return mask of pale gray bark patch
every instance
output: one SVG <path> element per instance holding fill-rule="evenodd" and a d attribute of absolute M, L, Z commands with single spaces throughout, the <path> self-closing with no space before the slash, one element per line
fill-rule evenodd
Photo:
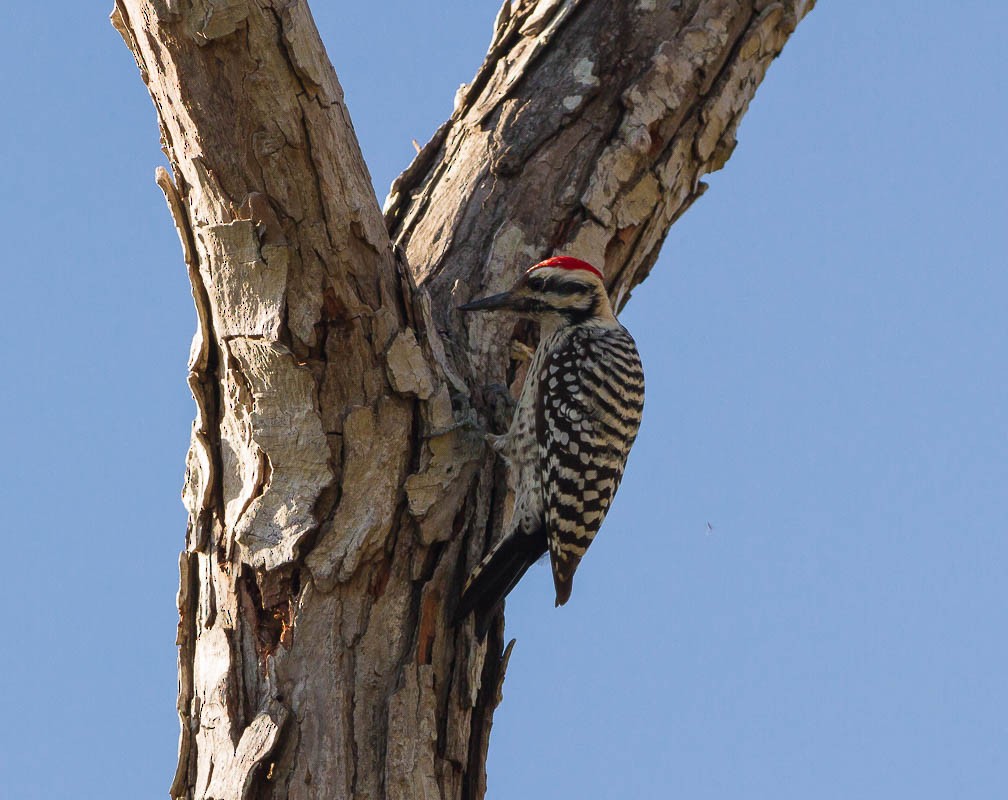
<path fill-rule="evenodd" d="M 380 553 L 390 532 L 402 491 L 407 452 L 403 442 L 382 435 L 382 431 L 396 431 L 405 427 L 410 416 L 407 404 L 396 398 L 386 398 L 376 408 L 362 407 L 352 410 L 344 420 L 342 485 L 343 497 L 306 562 L 316 583 L 323 591 L 331 590 L 335 582 L 347 580 L 356 570 L 359 563 L 375 557 Z"/>
<path fill-rule="evenodd" d="M 253 223 L 248 220 L 237 220 L 227 224 L 201 227 L 196 233 L 204 256 L 200 261 L 207 266 L 202 275 L 214 314 L 213 324 L 217 335 L 223 337 L 264 337 L 276 342 L 280 336 L 287 283 L 289 256 L 288 248 L 271 245 L 260 248 Z"/>
<path fill-rule="evenodd" d="M 425 545 L 450 539 L 453 534 L 454 521 L 459 512 L 460 505 L 470 490 L 478 461 L 483 452 L 481 438 L 468 428 L 461 426 L 455 430 L 426 438 L 422 452 L 420 471 L 407 477 L 405 483 L 410 515 L 418 520 L 420 541 Z"/>
<path fill-rule="evenodd" d="M 314 87 L 321 90 L 322 97 L 343 99 L 342 89 L 325 53 L 325 49 L 306 3 L 294 2 L 281 6 L 282 34 L 291 62 L 306 88 L 310 91 Z"/>
<path fill-rule="evenodd" d="M 243 800 L 248 797 L 256 770 L 272 750 L 289 713 L 276 699 L 270 699 L 263 708 L 240 733 L 237 745 L 233 743 L 236 734 L 230 707 L 232 666 L 229 640 L 221 628 L 211 628 L 197 643 L 196 691 L 206 700 L 201 705 L 198 731 L 196 736 L 197 752 L 201 754 L 197 762 L 194 797 L 216 800 Z"/>
<path fill-rule="evenodd" d="M 190 518 L 179 566 L 179 764 L 170 792 L 175 798 L 482 798 L 490 730 L 511 648 L 503 649 L 501 618 L 483 643 L 474 638 L 471 621 L 450 625 L 462 580 L 506 522 L 512 497 L 483 435 L 507 428 L 510 396 L 520 390 L 534 333 L 506 316 L 463 317 L 454 307 L 477 294 L 502 290 L 529 264 L 562 250 L 602 266 L 618 308 L 651 268 L 670 225 L 704 192 L 703 174 L 722 167 L 735 145 L 735 131 L 765 71 L 811 3 L 728 0 L 521 0 L 500 8 L 486 60 L 456 97 L 454 112 L 393 185 L 382 219 L 339 86 L 304 0 L 116 0 L 111 20 L 133 53 L 158 113 L 163 147 L 172 168 L 156 173 L 180 238 L 198 315 L 187 377 L 197 406 L 182 495 Z"/>
<path fill-rule="evenodd" d="M 193 8 L 202 13 L 202 20 L 195 32 L 198 41 L 202 40 L 208 42 L 234 33 L 246 18 L 249 12 L 247 5 L 243 0 L 193 0 Z"/>
<path fill-rule="evenodd" d="M 294 560 L 302 538 L 315 528 L 314 504 L 333 476 L 328 464 L 330 453 L 315 401 L 316 386 L 309 370 L 296 364 L 292 355 L 284 346 L 248 337 L 237 337 L 227 341 L 227 350 L 236 362 L 232 375 L 240 374 L 251 396 L 251 403 L 240 394 L 229 395 L 222 427 L 222 438 L 226 453 L 229 448 L 237 462 L 230 473 L 240 475 L 243 480 L 233 500 L 225 491 L 225 518 L 242 550 L 241 561 L 268 572 Z"/>
<path fill-rule="evenodd" d="M 390 742 L 385 761 L 386 787 L 385 796 L 391 800 L 438 800 L 442 797 L 436 774 L 435 759 L 437 732 L 437 697 L 434 688 L 434 670 L 428 665 L 417 665 L 406 670 L 403 684 L 392 696 L 389 703 L 388 723 L 391 730 L 410 730 L 412 735 L 396 737 Z"/>
<path fill-rule="evenodd" d="M 435 377 L 412 329 L 408 329 L 399 333 L 393 341 L 386 356 L 389 379 L 393 389 L 400 394 L 416 396 L 422 400 L 429 400 L 435 390 Z"/>

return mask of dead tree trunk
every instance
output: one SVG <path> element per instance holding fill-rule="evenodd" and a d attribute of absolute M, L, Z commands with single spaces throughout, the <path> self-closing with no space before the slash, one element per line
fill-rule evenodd
<path fill-rule="evenodd" d="M 456 99 L 455 111 L 394 185 L 382 219 L 337 81 L 304 0 L 116 0 L 112 21 L 134 54 L 157 110 L 172 174 L 158 174 L 181 240 L 198 314 L 188 380 L 197 404 L 184 492 L 189 521 L 179 589 L 179 767 L 170 793 L 176 798 L 477 798 L 483 796 L 489 732 L 507 660 L 500 620 L 485 645 L 448 623 L 464 576 L 502 526 L 508 496 L 502 472 L 483 445 L 481 430 L 505 428 L 508 416 L 487 386 L 521 382 L 520 364 L 509 359 L 509 342 L 530 332 L 487 317 L 464 324 L 452 308 L 477 293 L 501 290 L 526 265 L 558 251 L 602 265 L 618 307 L 649 271 L 670 225 L 703 191 L 702 175 L 723 166 L 734 146 L 736 128 L 760 80 L 813 0 L 683 0 L 518 0 L 501 8 L 486 61 Z"/>

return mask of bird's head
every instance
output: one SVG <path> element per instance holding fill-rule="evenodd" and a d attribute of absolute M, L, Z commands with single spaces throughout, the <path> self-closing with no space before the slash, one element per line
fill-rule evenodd
<path fill-rule="evenodd" d="M 463 311 L 509 310 L 542 323 L 565 324 L 578 324 L 591 320 L 606 324 L 615 321 L 601 272 L 587 262 L 567 256 L 557 256 L 535 264 L 526 271 L 509 291 L 472 301 L 459 307 Z"/>

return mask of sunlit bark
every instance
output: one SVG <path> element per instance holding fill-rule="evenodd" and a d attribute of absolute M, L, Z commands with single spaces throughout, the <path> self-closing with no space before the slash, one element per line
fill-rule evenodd
<path fill-rule="evenodd" d="M 812 2 L 578 0 L 505 3 L 496 21 L 489 53 L 472 82 L 457 93 L 455 112 L 394 185 L 382 219 L 339 86 L 304 0 L 117 0 L 111 19 L 133 52 L 157 109 L 170 170 L 158 174 L 183 246 L 198 314 L 188 379 L 197 405 L 184 492 L 189 519 L 179 590 L 179 768 L 170 793 L 179 798 L 477 798 L 483 796 L 489 732 L 507 660 L 501 620 L 484 644 L 449 621 L 462 581 L 506 517 L 507 491 L 502 471 L 483 444 L 482 430 L 505 428 L 509 409 L 496 385 L 515 387 L 523 375 L 510 343 L 531 333 L 503 319 L 460 320 L 455 302 L 508 285 L 522 267 L 557 251 L 577 255 L 603 267 L 618 307 L 650 270 L 670 226 L 705 189 L 701 176 L 724 165 L 734 147 L 737 126 L 762 76 Z"/>

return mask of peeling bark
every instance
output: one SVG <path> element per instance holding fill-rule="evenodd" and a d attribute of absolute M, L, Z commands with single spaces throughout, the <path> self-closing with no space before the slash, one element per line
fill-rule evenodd
<path fill-rule="evenodd" d="M 670 226 L 705 189 L 701 176 L 724 165 L 735 145 L 735 130 L 766 70 L 812 2 L 539 0 L 503 4 L 484 65 L 456 97 L 455 111 L 393 186 L 382 217 L 336 79 L 304 0 L 117 0 L 111 20 L 133 53 L 159 115 L 163 147 L 173 170 L 157 173 L 182 245 L 198 314 L 188 380 L 197 406 L 183 492 L 189 520 L 179 587 L 179 767 L 170 792 L 175 798 L 482 798 L 489 733 L 511 648 L 503 649 L 501 619 L 482 645 L 470 627 L 449 625 L 461 581 L 505 521 L 508 490 L 482 439 L 484 429 L 503 430 L 510 414 L 504 387 L 519 387 L 530 331 L 504 319 L 481 318 L 464 325 L 452 308 L 475 294 L 502 289 L 525 266 L 557 251 L 576 255 L 603 267 L 618 307 L 651 268 Z"/>

